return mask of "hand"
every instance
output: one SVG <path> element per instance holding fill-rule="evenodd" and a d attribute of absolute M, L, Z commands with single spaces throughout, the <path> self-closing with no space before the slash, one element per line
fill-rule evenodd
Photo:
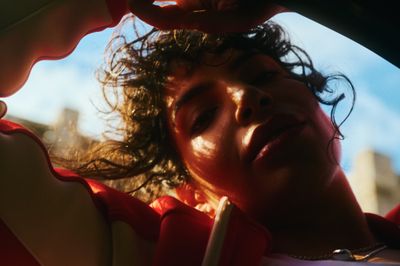
<path fill-rule="evenodd" d="M 176 5 L 159 6 L 155 5 L 148 0 L 129 0 L 130 11 L 144 21 L 162 30 L 179 29 L 195 29 L 210 33 L 225 32 L 236 32 L 245 31 L 263 22 L 278 13 L 286 11 L 283 7 L 270 3 L 266 0 L 178 0 Z"/>
<path fill-rule="evenodd" d="M 239 5 L 239 0 L 176 0 L 176 5 L 180 7 L 182 9 L 186 11 L 210 10 L 216 10 L 220 11 L 227 10 L 232 10 L 238 8 L 240 4 Z"/>

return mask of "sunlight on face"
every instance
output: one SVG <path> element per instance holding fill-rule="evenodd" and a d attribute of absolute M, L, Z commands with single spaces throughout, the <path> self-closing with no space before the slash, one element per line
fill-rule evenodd
<path fill-rule="evenodd" d="M 170 79 L 165 89 L 166 103 L 173 101 L 166 111 L 171 134 L 179 153 L 194 181 L 197 188 L 216 198 L 226 196 L 240 208 L 255 216 L 269 212 L 272 214 L 277 202 L 282 206 L 290 206 L 302 203 L 306 204 L 320 194 L 330 182 L 337 167 L 327 156 L 326 147 L 333 134 L 330 121 L 319 107 L 317 100 L 307 86 L 298 80 L 288 77 L 287 72 L 269 56 L 260 53 L 248 56 L 241 51 L 236 51 L 226 64 L 215 64 L 201 65 L 194 68 L 190 75 L 183 76 L 173 73 L 176 79 Z M 250 115 L 247 120 L 242 120 L 244 110 L 250 110 Z M 265 105 L 261 99 L 270 99 Z M 308 198 L 303 195 L 306 190 Z"/>
<path fill-rule="evenodd" d="M 203 154 L 201 155 L 207 157 L 211 158 L 213 153 L 214 152 L 216 147 L 215 143 L 213 143 L 202 138 L 204 137 L 201 136 L 197 136 L 199 137 L 194 138 L 191 142 L 192 147 L 195 152 L 198 155 Z"/>
<path fill-rule="evenodd" d="M 244 91 L 242 90 L 235 89 L 235 88 L 230 86 L 228 87 L 227 88 L 227 93 L 231 94 L 232 96 L 232 101 L 237 105 L 238 105 L 243 97 Z"/>
<path fill-rule="evenodd" d="M 256 129 L 258 125 L 252 125 L 246 133 L 242 141 L 242 144 L 247 146 L 248 144 L 249 146 L 250 141 L 255 129 Z"/>

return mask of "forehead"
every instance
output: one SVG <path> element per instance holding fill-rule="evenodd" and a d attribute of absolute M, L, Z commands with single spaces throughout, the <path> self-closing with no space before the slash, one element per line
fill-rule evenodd
<path fill-rule="evenodd" d="M 183 94 L 195 86 L 195 84 L 205 83 L 212 79 L 218 78 L 220 81 L 226 79 L 232 79 L 238 77 L 240 73 L 247 71 L 250 72 L 266 66 L 279 70 L 285 71 L 278 62 L 277 62 L 269 56 L 256 51 L 248 51 L 228 50 L 221 54 L 213 54 L 209 53 L 202 56 L 198 62 L 191 62 L 180 60 L 173 61 L 170 65 L 170 72 L 167 77 L 167 81 L 164 89 L 168 105 L 173 103 L 175 98 L 179 98 L 179 95 Z"/>

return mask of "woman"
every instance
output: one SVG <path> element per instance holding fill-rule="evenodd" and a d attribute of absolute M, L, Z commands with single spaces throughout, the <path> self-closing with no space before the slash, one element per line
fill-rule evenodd
<path fill-rule="evenodd" d="M 316 72 L 308 61 L 302 62 L 301 57 L 293 64 L 282 62 L 280 58 L 290 52 L 299 51 L 280 38 L 278 29 L 267 25 L 250 34 L 216 37 L 183 31 L 164 35 L 155 43 L 149 42 L 151 54 L 130 51 L 131 61 L 118 60 L 113 71 L 127 66 L 114 81 L 107 75 L 104 80 L 126 88 L 125 97 L 149 109 L 126 105 L 121 111 L 127 121 L 132 120 L 145 128 L 154 125 L 156 129 L 168 129 L 168 136 L 160 136 L 165 130 L 152 135 L 148 143 L 139 143 L 136 139 L 145 139 L 154 131 L 141 132 L 139 127 L 125 128 L 129 141 L 125 146 L 132 157 L 92 158 L 84 172 L 94 172 L 114 176 L 146 172 L 151 177 L 168 176 L 172 186 L 186 181 L 178 191 L 178 196 L 191 205 L 211 205 L 210 209 L 216 208 L 214 199 L 225 195 L 240 208 L 232 211 L 223 242 L 216 264 L 235 265 L 257 265 L 265 255 L 265 263 L 286 263 L 290 265 L 303 263 L 286 256 L 280 257 L 272 254 L 285 254 L 306 259 L 332 259 L 332 249 L 348 248 L 358 255 L 372 254 L 368 259 L 398 262 L 398 229 L 393 223 L 377 217 L 367 218 L 362 214 L 337 163 L 339 156 L 339 145 L 336 139 L 337 129 L 322 112 L 315 98 L 323 92 L 327 79 Z M 15 260 L 17 254 L 24 266 L 38 263 L 48 265 L 99 265 L 112 263 L 118 265 L 134 264 L 189 265 L 201 263 L 210 231 L 211 221 L 208 217 L 169 198 L 161 199 L 154 204 L 159 214 L 137 201 L 92 181 L 86 181 L 68 172 L 56 171 L 46 165 L 42 148 L 31 134 L 11 123 L 1 121 L 1 152 L 2 186 L 1 210 L 3 242 L 10 253 L 4 255 L 6 264 Z M 296 65 L 308 68 L 312 74 L 293 72 Z M 155 175 L 154 161 L 167 171 Z M 138 62 L 147 67 L 138 74 L 134 73 Z M 129 145 L 137 148 L 144 145 L 148 152 L 132 149 Z M 127 162 L 139 168 L 119 167 Z M 166 159 L 158 159 L 157 154 L 164 154 Z M 269 33 L 275 33 L 275 38 L 268 39 Z M 15 195 L 15 191 L 22 192 L 20 197 Z M 190 179 L 185 172 L 185 168 L 189 171 Z M 13 165 L 17 160 L 20 167 Z"/>

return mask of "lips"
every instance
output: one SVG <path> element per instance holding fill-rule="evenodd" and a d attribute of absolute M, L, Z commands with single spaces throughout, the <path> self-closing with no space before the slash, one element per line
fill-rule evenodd
<path fill-rule="evenodd" d="M 244 157 L 247 162 L 253 162 L 261 152 L 268 144 L 273 142 L 278 139 L 290 132 L 302 128 L 305 124 L 305 120 L 291 114 L 276 114 L 272 116 L 265 122 L 256 127 L 251 135 L 249 143 L 246 147 L 244 151 Z"/>

